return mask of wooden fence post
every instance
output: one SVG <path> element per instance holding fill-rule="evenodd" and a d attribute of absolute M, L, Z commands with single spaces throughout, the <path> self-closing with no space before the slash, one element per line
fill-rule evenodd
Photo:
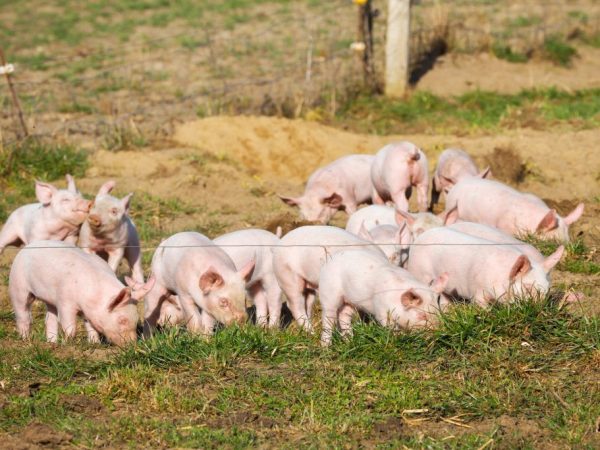
<path fill-rule="evenodd" d="M 23 114 L 15 89 L 13 84 L 11 78 L 10 74 L 13 69 L 13 66 L 6 63 L 5 56 L 2 48 L 0 48 L 0 67 L 3 69 L 0 73 L 4 73 L 6 77 L 7 83 L 12 96 L 13 107 L 16 111 L 20 124 L 23 133 L 23 137 L 18 132 L 18 138 L 26 137 L 29 135 L 27 127 L 24 120 Z"/>
<path fill-rule="evenodd" d="M 388 0 L 388 13 L 387 20 L 385 68 L 385 95 L 391 97 L 402 97 L 406 94 L 409 78 L 410 28 L 410 0 Z"/>
<path fill-rule="evenodd" d="M 362 57 L 363 61 L 363 68 L 364 82 L 368 89 L 372 91 L 377 90 L 377 82 L 375 74 L 374 59 L 373 34 L 373 23 L 374 15 L 371 0 L 353 0 L 359 6 L 358 11 L 358 21 L 357 25 L 358 37 L 358 41 L 364 43 L 364 49 Z"/>

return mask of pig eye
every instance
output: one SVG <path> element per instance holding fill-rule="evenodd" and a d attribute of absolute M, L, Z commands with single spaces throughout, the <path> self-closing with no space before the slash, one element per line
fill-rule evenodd
<path fill-rule="evenodd" d="M 65 203 L 69 202 L 69 199 L 68 198 L 65 198 L 61 199 L 62 204 L 63 203 Z"/>
<path fill-rule="evenodd" d="M 117 215 L 118 213 L 118 212 L 117 208 L 112 208 L 111 210 L 111 214 L 113 215 Z"/>
<path fill-rule="evenodd" d="M 226 298 L 219 298 L 219 306 L 223 308 L 227 308 L 229 305 L 229 300 Z"/>

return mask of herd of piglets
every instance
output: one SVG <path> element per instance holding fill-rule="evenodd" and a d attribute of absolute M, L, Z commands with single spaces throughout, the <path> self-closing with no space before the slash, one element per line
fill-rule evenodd
<path fill-rule="evenodd" d="M 25 245 L 12 262 L 8 287 L 19 333 L 27 340 L 32 323 L 31 306 L 35 298 L 46 304 L 46 338 L 56 343 L 60 327 L 65 337 L 75 336 L 78 315 L 82 316 L 89 341 L 98 342 L 101 336 L 119 346 L 137 339 L 138 311 L 136 304 L 144 298 L 143 336 L 149 337 L 158 326 L 185 325 L 190 332 L 211 335 L 218 324 L 244 323 L 247 319 L 247 299 L 256 307 L 256 325 L 279 328 L 284 294 L 293 319 L 309 333 L 313 330 L 312 310 L 318 293 L 322 311 L 321 344 L 329 346 L 336 326 L 344 337 L 352 334 L 351 321 L 357 310 L 370 314 L 382 326 L 405 328 L 434 326 L 453 299 L 462 298 L 483 307 L 524 297 L 543 296 L 550 290 L 550 274 L 565 252 L 563 244 L 547 258 L 531 245 L 517 239 L 526 234 L 569 242 L 568 227 L 584 213 L 581 204 L 564 218 L 538 198 L 491 179 L 490 169 L 479 170 L 470 156 L 461 149 L 447 149 L 439 156 L 428 203 L 429 171 L 426 154 L 412 142 L 389 143 L 374 155 L 347 155 L 315 171 L 308 180 L 303 196 L 279 198 L 288 205 L 298 207 L 302 218 L 319 224 L 296 228 L 283 236 L 259 229 L 238 230 L 212 240 L 196 231 L 180 232 L 162 241 L 154 252 L 149 279 L 144 278 L 139 237 L 129 212 L 132 193 L 120 199 L 111 195 L 115 181 L 103 183 L 93 201 L 86 200 L 77 189 L 73 178 L 67 174 L 67 190 L 36 180 L 35 191 L 39 202 L 20 207 L 9 216 L 0 234 L 0 254 L 7 245 Z M 340 209 L 349 215 L 345 229 L 326 225 Z M 123 284 L 115 275 L 122 259 L 127 261 L 131 274 Z M 416 188 L 419 213 L 407 211 L 412 189 Z M 445 196 L 445 210 L 437 216 L 430 212 L 441 196 Z M 582 296 L 572 293 L 566 300 L 578 300 Z"/>

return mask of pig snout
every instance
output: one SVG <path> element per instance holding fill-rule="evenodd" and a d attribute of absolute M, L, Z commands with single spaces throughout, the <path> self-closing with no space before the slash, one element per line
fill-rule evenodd
<path fill-rule="evenodd" d="M 90 214 L 88 217 L 88 221 L 91 226 L 95 228 L 99 227 L 102 224 L 100 216 L 96 214 Z"/>
<path fill-rule="evenodd" d="M 240 325 L 245 323 L 247 321 L 248 317 L 247 313 L 244 311 L 242 312 L 240 312 L 234 315 L 234 319 L 233 320 Z"/>
<path fill-rule="evenodd" d="M 81 199 L 83 200 L 78 201 L 76 206 L 77 210 L 82 212 L 89 213 L 90 210 L 94 203 L 90 200 L 85 200 Z"/>

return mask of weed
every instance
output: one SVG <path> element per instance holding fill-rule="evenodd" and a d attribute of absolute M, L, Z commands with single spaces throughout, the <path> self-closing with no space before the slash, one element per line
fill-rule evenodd
<path fill-rule="evenodd" d="M 124 150 L 146 146 L 147 141 L 133 121 L 128 122 L 130 123 L 114 123 L 106 128 L 104 134 L 104 144 L 106 148 L 113 151 Z"/>
<path fill-rule="evenodd" d="M 525 54 L 513 51 L 509 45 L 497 42 L 492 45 L 492 51 L 495 56 L 500 59 L 506 60 L 513 63 L 523 63 L 528 61 L 529 57 Z"/>
<path fill-rule="evenodd" d="M 563 38 L 557 35 L 553 35 L 546 38 L 543 45 L 543 56 L 555 64 L 566 67 L 570 66 L 574 57 L 577 55 L 577 50 L 565 42 Z"/>

